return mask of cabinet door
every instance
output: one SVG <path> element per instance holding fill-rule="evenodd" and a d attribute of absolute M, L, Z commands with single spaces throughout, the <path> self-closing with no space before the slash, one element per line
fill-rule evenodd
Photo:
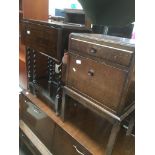
<path fill-rule="evenodd" d="M 43 112 L 35 105 L 31 102 L 24 96 L 23 102 L 21 106 L 22 106 L 22 111 L 21 118 L 30 128 L 36 135 L 45 145 L 50 151 L 52 151 L 53 133 L 55 125 L 53 121 Z"/>
<path fill-rule="evenodd" d="M 67 80 L 67 85 L 72 88 L 74 89 L 93 100 L 95 100 L 98 105 L 102 106 L 107 107 L 114 111 L 116 111 L 119 105 L 124 84 L 127 76 L 127 72 L 112 66 L 92 60 L 88 58 L 82 57 L 78 55 L 74 55 L 70 54 L 69 61 L 68 71 Z"/>
<path fill-rule="evenodd" d="M 82 146 L 70 136 L 62 129 L 60 127 L 56 126 L 54 134 L 54 138 L 53 153 L 55 155 L 91 155 L 91 154 L 87 149 Z"/>

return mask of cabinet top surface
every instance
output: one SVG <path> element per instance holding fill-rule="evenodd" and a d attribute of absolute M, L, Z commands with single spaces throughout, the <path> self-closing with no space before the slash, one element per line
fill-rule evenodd
<path fill-rule="evenodd" d="M 73 29 L 86 30 L 87 28 L 86 29 L 85 25 L 70 23 L 66 23 L 58 21 L 53 21 L 49 20 L 45 21 L 39 20 L 25 19 L 22 21 L 26 23 L 36 24 L 48 26 L 50 27 L 51 25 L 51 27 L 60 28 Z"/>
<path fill-rule="evenodd" d="M 112 44 L 125 46 L 133 48 L 135 47 L 135 44 L 133 39 L 121 38 L 122 37 L 111 36 L 100 34 L 84 33 L 71 33 L 70 38 L 73 38 L 83 40 L 94 42 L 101 44 L 104 43 L 102 44 L 108 43 Z"/>

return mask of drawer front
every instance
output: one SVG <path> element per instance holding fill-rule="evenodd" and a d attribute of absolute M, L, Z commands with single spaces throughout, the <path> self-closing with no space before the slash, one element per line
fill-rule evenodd
<path fill-rule="evenodd" d="M 87 96 L 97 101 L 98 101 L 101 106 L 105 106 L 115 111 L 116 111 L 119 104 L 125 81 L 127 74 L 126 72 L 108 65 L 104 64 L 98 63 L 95 61 L 87 58 L 87 59 L 78 55 L 73 55 L 70 53 L 69 59 L 69 63 L 67 72 L 67 86 L 68 86 L 79 91 L 79 92 L 83 94 L 87 97 Z"/>
<path fill-rule="evenodd" d="M 71 38 L 70 42 L 70 46 L 69 50 L 74 52 L 75 53 L 80 53 L 80 55 L 86 56 L 91 58 L 92 59 L 104 59 L 109 61 L 115 63 L 125 66 L 129 66 L 130 64 L 131 59 L 133 54 L 132 48 L 130 47 L 126 47 L 126 49 L 122 49 L 121 47 L 114 47 L 107 45 L 102 45 L 94 42 L 90 42 L 77 39 Z"/>
<path fill-rule="evenodd" d="M 49 150 L 52 150 L 51 145 L 52 147 L 53 137 L 53 133 L 55 125 L 53 121 L 44 113 L 36 106 L 32 103 L 25 97 L 24 97 L 22 105 L 22 114 L 21 118 L 30 128 L 36 135 L 45 145 Z"/>
<path fill-rule="evenodd" d="M 45 25 L 31 24 L 27 24 L 23 23 L 23 41 L 26 46 L 30 46 L 30 47 L 46 54 L 51 56 L 55 58 L 57 58 L 57 49 L 58 33 L 58 29 L 57 29 L 53 27 L 52 28 L 44 26 Z"/>
<path fill-rule="evenodd" d="M 82 146 L 70 136 L 62 129 L 60 127 L 56 126 L 56 129 L 54 135 L 54 143 L 53 154 L 56 155 L 91 155 L 91 154 L 87 149 Z"/>

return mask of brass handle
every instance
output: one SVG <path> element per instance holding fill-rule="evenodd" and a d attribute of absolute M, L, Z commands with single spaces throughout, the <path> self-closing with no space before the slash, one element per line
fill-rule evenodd
<path fill-rule="evenodd" d="M 92 69 L 88 71 L 88 76 L 94 76 L 94 69 L 93 71 Z"/>
<path fill-rule="evenodd" d="M 85 154 L 78 150 L 77 147 L 78 146 L 73 145 L 73 146 L 78 153 L 82 155 L 86 155 Z"/>
<path fill-rule="evenodd" d="M 90 49 L 90 53 L 94 54 L 98 51 L 96 49 L 92 48 Z"/>

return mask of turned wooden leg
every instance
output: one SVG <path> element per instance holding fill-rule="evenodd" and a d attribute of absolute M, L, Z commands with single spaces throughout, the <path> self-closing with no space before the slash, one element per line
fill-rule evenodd
<path fill-rule="evenodd" d="M 128 136 L 131 135 L 133 129 L 135 124 L 135 118 L 136 117 L 132 116 L 129 122 L 129 124 L 126 135 Z"/>
<path fill-rule="evenodd" d="M 62 101 L 62 91 L 61 86 L 62 72 L 62 64 L 60 64 L 58 68 L 58 74 L 57 72 L 58 78 L 57 77 L 58 82 L 56 95 L 55 106 L 56 115 L 57 114 L 59 114 L 59 108 Z"/>
<path fill-rule="evenodd" d="M 50 58 L 48 58 L 48 87 L 49 97 L 51 94 L 51 85 L 54 74 L 53 71 L 53 66 L 54 64 L 52 59 Z"/>
<path fill-rule="evenodd" d="M 66 95 L 64 90 L 63 88 L 62 97 L 61 110 L 61 117 L 64 122 L 65 120 L 65 115 L 66 101 Z"/>
<path fill-rule="evenodd" d="M 56 95 L 55 101 L 54 105 L 55 103 L 55 109 L 56 115 L 59 115 L 59 95 Z"/>
<path fill-rule="evenodd" d="M 118 133 L 120 129 L 120 122 L 116 122 L 113 126 L 110 134 L 107 146 L 106 151 L 106 155 L 111 155 L 112 153 L 113 148 L 117 137 Z"/>
<path fill-rule="evenodd" d="M 29 91 L 30 89 L 30 82 L 32 82 L 32 73 L 31 69 L 32 71 L 31 58 L 31 49 L 28 47 L 26 47 L 26 64 L 27 72 L 28 86 L 27 85 Z"/>
<path fill-rule="evenodd" d="M 36 78 L 37 76 L 37 69 L 36 62 L 37 60 L 36 55 L 36 51 L 33 50 L 33 94 L 36 95 L 36 87 L 35 89 L 37 82 Z"/>

